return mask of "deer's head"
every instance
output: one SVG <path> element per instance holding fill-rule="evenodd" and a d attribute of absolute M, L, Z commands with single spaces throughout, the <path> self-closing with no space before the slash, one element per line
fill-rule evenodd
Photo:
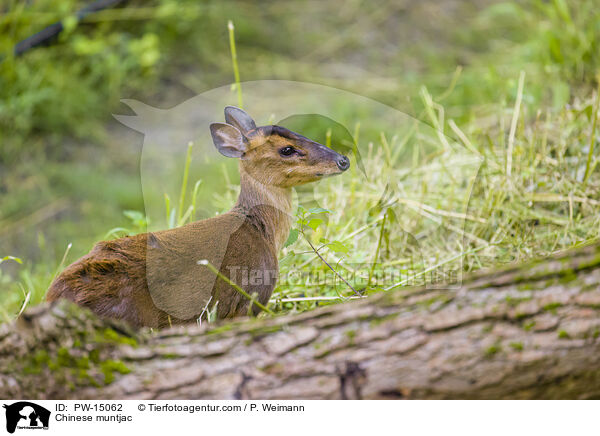
<path fill-rule="evenodd" d="M 240 159 L 240 169 L 262 184 L 287 188 L 319 180 L 326 177 L 342 173 L 349 168 L 350 162 L 348 158 L 325 146 L 280 126 L 272 125 L 257 127 L 253 119 L 245 111 L 228 105 L 225 109 L 226 123 L 212 123 L 210 128 L 214 144 L 218 151 L 225 156 Z"/>

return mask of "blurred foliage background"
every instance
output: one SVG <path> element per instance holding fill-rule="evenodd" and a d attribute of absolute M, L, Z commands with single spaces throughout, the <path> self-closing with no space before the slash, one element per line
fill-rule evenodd
<path fill-rule="evenodd" d="M 466 263 L 470 269 L 546 254 L 593 239 L 599 234 L 598 209 L 599 192 L 597 132 L 592 128 L 600 59 L 600 3 L 596 0 L 525 0 L 512 2 L 488 0 L 396 1 L 217 1 L 166 0 L 128 1 L 124 6 L 95 13 L 78 23 L 73 14 L 89 2 L 70 0 L 1 1 L 0 7 L 0 258 L 8 254 L 22 259 L 22 265 L 9 258 L 0 265 L 0 297 L 4 302 L 2 318 L 10 319 L 26 299 L 37 303 L 59 267 L 83 255 L 113 227 L 143 227 L 143 217 L 127 211 L 143 211 L 138 165 L 142 138 L 112 120 L 110 113 L 128 113 L 120 98 L 133 98 L 166 109 L 202 92 L 234 81 L 226 22 L 235 22 L 238 59 L 242 80 L 283 79 L 320 83 L 352 91 L 386 103 L 454 136 L 463 131 L 489 158 L 501 156 L 510 136 L 509 127 L 522 71 L 526 80 L 522 96 L 522 122 L 517 126 L 515 150 L 518 156 L 533 150 L 528 164 L 515 167 L 523 176 L 514 189 L 538 187 L 537 175 L 557 181 L 547 209 L 528 213 L 527 206 L 509 206 L 514 199 L 492 198 L 487 191 L 496 186 L 491 173 L 482 172 L 487 184 L 475 192 L 489 209 L 486 224 L 469 230 L 481 239 L 504 243 L 487 261 Z M 59 20 L 66 27 L 55 42 L 15 57 L 11 54 L 15 43 Z M 528 237 L 541 222 L 554 226 L 542 238 Z M 222 182 L 206 180 L 204 201 L 212 201 L 209 184 Z M 592 175 L 584 179 L 581 167 L 587 163 Z M 507 230 L 503 239 L 496 236 L 498 226 Z M 442 117 L 431 118 L 432 108 Z M 537 160 L 539 150 L 546 154 Z"/>

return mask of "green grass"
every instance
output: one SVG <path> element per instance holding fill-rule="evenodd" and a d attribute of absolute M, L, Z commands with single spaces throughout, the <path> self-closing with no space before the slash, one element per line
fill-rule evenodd
<path fill-rule="evenodd" d="M 366 187 L 347 195 L 347 186 L 354 181 L 342 178 L 332 180 L 330 186 L 322 191 L 321 205 L 333 211 L 326 231 L 313 237 L 340 240 L 350 249 L 344 256 L 329 252 L 326 257 L 341 269 L 352 270 L 352 265 L 344 265 L 361 258 L 366 262 L 377 262 L 382 267 L 393 265 L 401 266 L 408 276 L 417 276 L 432 265 L 446 270 L 452 265 L 468 271 L 544 256 L 600 238 L 600 175 L 596 170 L 585 184 L 583 180 L 588 154 L 586 150 L 593 127 L 585 109 L 594 103 L 597 95 L 556 113 L 531 115 L 525 112 L 516 124 L 511 175 L 507 173 L 507 144 L 514 107 L 499 108 L 499 115 L 494 121 L 485 120 L 485 127 L 474 121 L 463 127 L 464 138 L 477 147 L 485 159 L 472 189 L 466 214 L 453 217 L 448 214 L 460 211 L 459 204 L 465 189 L 472 181 L 466 178 L 443 184 L 420 173 L 412 182 L 403 179 L 404 191 L 396 194 L 398 202 L 409 207 L 393 208 L 397 222 L 390 225 L 382 247 L 381 228 L 367 213 L 375 206 L 379 198 L 365 195 Z M 279 286 L 274 293 L 274 300 L 307 297 L 306 301 L 283 302 L 279 307 L 301 312 L 318 304 L 310 298 L 343 294 L 347 297 L 353 293 L 344 286 L 321 286 L 316 282 L 307 281 L 297 286 Z M 314 273 L 318 261 L 309 261 L 313 254 L 296 254 L 307 250 L 300 240 L 297 246 L 289 247 L 283 257 L 282 274 L 303 268 Z M 385 168 L 386 154 L 379 152 L 366 162 L 372 169 Z M 417 252 L 402 228 L 412 235 L 426 235 L 430 232 L 437 232 L 433 238 L 422 238 Z M 363 268 L 362 282 L 368 282 L 368 272 Z M 424 163 L 416 161 L 415 170 L 427 167 Z M 432 226 L 435 218 L 440 218 L 441 226 Z M 401 168 L 395 176 L 400 180 L 403 176 Z M 321 277 L 327 272 L 322 266 Z M 598 162 L 598 154 L 592 158 Z"/>
<path fill-rule="evenodd" d="M 600 69 L 600 20 L 594 0 L 581 1 L 576 10 L 563 1 L 493 2 L 483 8 L 464 3 L 456 16 L 434 13 L 418 6 L 401 12 L 392 4 L 374 6 L 353 2 L 339 15 L 338 5 L 310 3 L 311 12 L 293 15 L 285 5 L 273 4 L 263 9 L 246 2 L 183 2 L 174 10 L 174 2 L 164 0 L 108 12 L 72 30 L 58 45 L 36 50 L 19 59 L 8 58 L 0 64 L 0 126 L 3 135 L 0 153 L 0 230 L 0 256 L 18 256 L 24 264 L 6 260 L 0 267 L 0 321 L 12 320 L 25 306 L 40 302 L 56 271 L 88 251 L 95 240 L 143 231 L 147 224 L 139 183 L 137 150 L 125 148 L 119 131 L 105 130 L 107 114 L 118 109 L 118 98 L 133 95 L 143 101 L 168 88 L 177 97 L 164 97 L 175 104 L 189 96 L 183 88 L 197 92 L 235 81 L 234 98 L 242 99 L 240 80 L 279 78 L 320 82 L 367 95 L 413 115 L 420 122 L 402 135 L 388 138 L 378 120 L 338 105 L 354 118 L 348 128 L 362 156 L 366 173 L 380 175 L 365 181 L 353 162 L 352 171 L 316 185 L 313 199 L 332 213 L 316 212 L 304 234 L 284 249 L 280 259 L 281 276 L 302 277 L 293 281 L 282 280 L 273 293 L 271 311 L 296 313 L 356 296 L 318 257 L 310 245 L 358 291 L 369 293 L 427 282 L 435 275 L 444 282 L 456 274 L 548 255 L 600 238 L 600 189 L 597 75 Z M 200 203 L 222 212 L 232 205 L 238 189 L 234 173 L 216 168 L 198 184 L 181 162 L 183 188 L 177 199 L 168 199 L 166 221 L 170 227 L 192 220 Z M 46 1 L 29 8 L 14 2 L 11 12 L 0 19 L 0 49 L 5 53 L 15 41 L 72 12 L 77 3 Z M 342 133 L 314 126 L 298 126 L 302 134 L 335 143 Z M 477 177 L 459 169 L 475 154 L 483 159 Z M 463 153 L 434 155 L 448 147 L 447 141 L 458 143 Z M 393 270 L 401 276 L 382 281 L 376 276 L 380 270 Z M 329 16 L 333 22 L 314 27 L 306 24 Z M 406 29 L 381 30 L 395 24 L 403 19 Z M 227 26 L 229 19 L 235 24 L 235 42 Z M 73 247 L 62 262 L 68 244 Z M 410 30 L 421 34 L 412 40 Z M 295 38 L 280 37 L 292 31 Z M 98 52 L 108 56 L 100 63 Z"/>

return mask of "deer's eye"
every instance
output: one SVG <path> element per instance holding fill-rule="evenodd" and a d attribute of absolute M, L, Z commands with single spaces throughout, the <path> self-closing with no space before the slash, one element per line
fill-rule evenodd
<path fill-rule="evenodd" d="M 293 154 L 296 151 L 294 147 L 290 146 L 288 146 L 281 148 L 279 151 L 280 155 L 285 156 L 289 156 Z"/>

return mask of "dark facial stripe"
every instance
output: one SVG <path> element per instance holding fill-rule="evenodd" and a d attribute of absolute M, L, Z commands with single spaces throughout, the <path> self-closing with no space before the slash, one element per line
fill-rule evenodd
<path fill-rule="evenodd" d="M 266 137 L 268 137 L 272 135 L 276 135 L 293 141 L 306 141 L 310 143 L 314 143 L 315 142 L 284 127 L 276 125 L 269 125 L 265 126 L 257 127 L 256 132 Z"/>
<path fill-rule="evenodd" d="M 291 131 L 290 130 L 280 126 L 276 125 L 272 126 L 272 133 L 285 138 L 293 140 L 299 139 L 299 135 Z"/>

